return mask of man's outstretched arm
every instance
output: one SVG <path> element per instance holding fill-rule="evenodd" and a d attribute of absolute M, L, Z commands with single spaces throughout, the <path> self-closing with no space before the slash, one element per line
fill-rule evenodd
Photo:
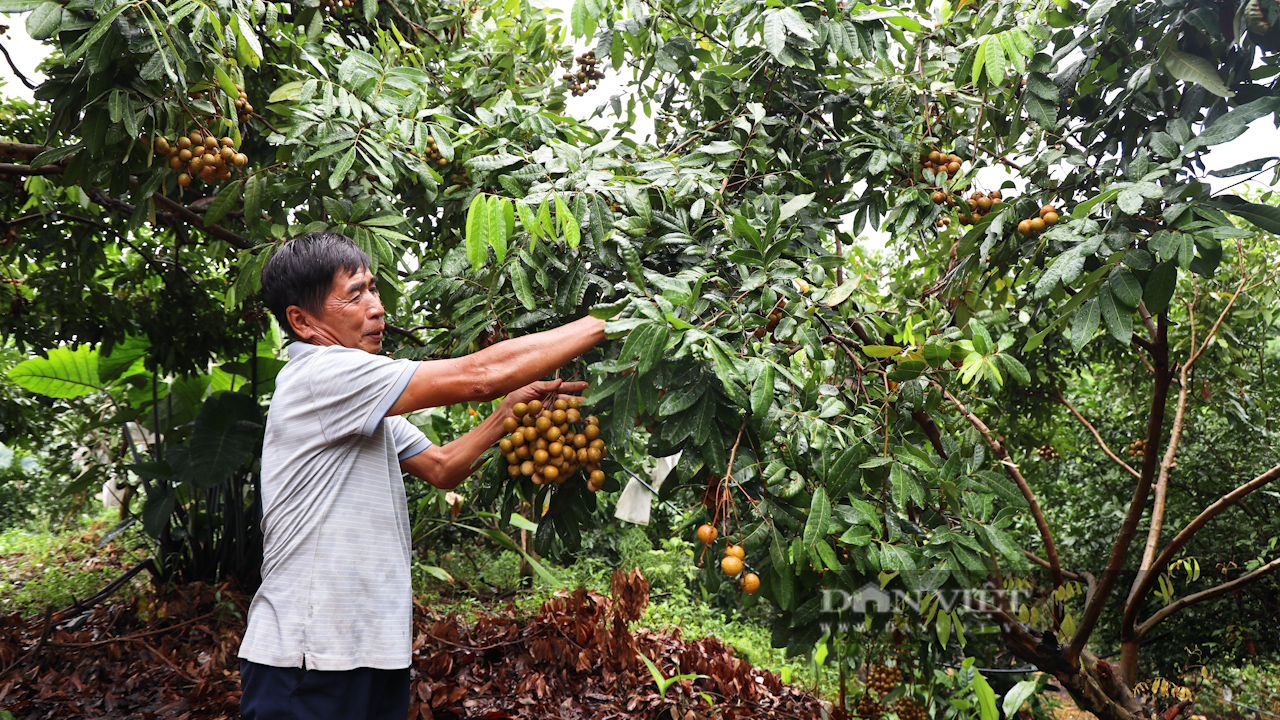
<path fill-rule="evenodd" d="M 528 402 L 537 398 L 546 402 L 555 398 L 560 391 L 571 393 L 579 392 L 587 387 L 586 382 L 565 382 L 556 380 L 535 382 L 512 391 L 499 405 L 495 412 L 466 434 L 441 446 L 432 446 L 420 453 L 400 462 L 401 469 L 441 489 L 453 489 L 474 471 L 477 459 L 484 451 L 498 442 L 505 433 L 502 424 L 504 418 L 512 415 L 512 406 L 518 402 Z"/>
<path fill-rule="evenodd" d="M 402 393 L 386 414 L 392 416 L 427 408 L 471 401 L 488 401 L 515 391 L 549 374 L 604 340 L 604 320 L 589 316 L 553 329 L 501 342 L 461 358 L 442 360 L 422 361 Z"/>

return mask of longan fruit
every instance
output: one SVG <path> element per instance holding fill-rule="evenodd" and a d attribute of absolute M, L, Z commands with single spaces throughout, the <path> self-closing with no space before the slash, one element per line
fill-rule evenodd
<path fill-rule="evenodd" d="M 231 161 L 236 153 L 232 148 L 223 146 L 219 152 L 222 159 L 226 161 Z"/>
<path fill-rule="evenodd" d="M 1032 232 L 1038 234 L 1042 232 L 1046 229 L 1046 222 L 1040 216 L 1035 218 L 1032 218 L 1028 221 Z"/>
<path fill-rule="evenodd" d="M 554 466 L 550 465 L 542 469 L 542 473 L 546 480 L 551 481 L 560 481 L 560 470 Z"/>
<path fill-rule="evenodd" d="M 594 448 L 587 448 L 587 455 L 588 461 L 594 463 L 598 462 L 602 459 L 603 455 L 600 449 Z"/>
<path fill-rule="evenodd" d="M 206 152 L 201 157 L 203 164 L 207 166 L 214 165 L 219 158 L 212 153 Z"/>
<path fill-rule="evenodd" d="M 563 431 L 558 427 L 553 426 L 548 429 L 545 434 L 545 439 L 549 442 L 560 440 L 563 435 Z"/>
<path fill-rule="evenodd" d="M 548 453 L 553 457 L 558 457 L 562 456 L 563 450 L 563 445 L 558 440 L 556 441 L 549 442 L 547 449 Z"/>
<path fill-rule="evenodd" d="M 527 444 L 520 446 L 514 451 L 516 456 L 519 460 L 528 460 L 532 459 L 533 450 L 531 450 L 532 445 Z"/>
<path fill-rule="evenodd" d="M 520 421 L 521 425 L 525 427 L 531 427 L 535 426 L 536 422 L 536 416 L 532 414 L 526 414 Z"/>
<path fill-rule="evenodd" d="M 567 461 L 576 461 L 577 454 L 577 450 L 570 445 L 562 445 L 561 456 Z"/>
<path fill-rule="evenodd" d="M 735 545 L 731 544 L 725 547 L 725 555 L 737 557 L 740 561 L 745 559 L 745 549 L 740 545 Z"/>
<path fill-rule="evenodd" d="M 223 147 L 230 148 L 234 148 L 234 142 L 232 138 L 228 136 L 225 136 L 220 139 L 220 143 Z"/>
<path fill-rule="evenodd" d="M 243 167 L 247 165 L 248 161 L 247 155 L 243 153 L 235 153 L 231 160 L 233 165 L 237 167 Z"/>
<path fill-rule="evenodd" d="M 505 457 L 509 464 L 518 468 L 520 464 L 521 460 L 517 454 L 514 450 L 511 452 L 506 454 Z"/>
<path fill-rule="evenodd" d="M 718 530 L 713 526 L 709 524 L 702 524 L 697 530 L 697 539 L 702 543 L 708 545 L 713 544 L 718 537 Z"/>
<path fill-rule="evenodd" d="M 531 427 L 526 427 L 522 429 L 526 442 L 532 443 L 536 439 L 538 435 L 537 430 Z"/>
<path fill-rule="evenodd" d="M 581 464 L 587 464 L 589 461 L 589 450 L 586 448 L 579 448 L 576 452 L 577 461 Z"/>
<path fill-rule="evenodd" d="M 577 433 L 572 438 L 574 447 L 579 449 L 587 447 L 589 441 L 584 433 Z"/>
<path fill-rule="evenodd" d="M 1052 205 L 1045 205 L 1040 209 L 1039 214 L 1042 217 L 1049 213 L 1057 213 L 1056 208 Z"/>
<path fill-rule="evenodd" d="M 566 423 L 568 416 L 566 410 L 557 408 L 551 414 L 551 422 L 556 425 L 562 425 Z M 562 402 L 561 400 L 556 402 Z"/>
<path fill-rule="evenodd" d="M 219 142 L 217 138 L 212 136 L 204 136 L 203 139 L 203 144 L 207 149 L 211 150 L 215 149 L 219 146 Z"/>
<path fill-rule="evenodd" d="M 512 411 L 516 419 L 517 418 L 522 418 L 528 411 L 528 405 L 522 402 L 518 402 L 513 405 Z"/>
<path fill-rule="evenodd" d="M 941 162 L 943 157 L 941 153 L 937 151 L 930 151 L 927 156 L 927 160 L 935 164 Z"/>
<path fill-rule="evenodd" d="M 990 210 L 994 204 L 991 198 L 987 197 L 982 198 L 978 199 L 977 203 L 980 209 L 985 212 Z"/>
<path fill-rule="evenodd" d="M 593 426 L 598 424 L 598 419 L 596 416 L 592 415 L 586 418 L 586 423 Z"/>
<path fill-rule="evenodd" d="M 544 433 L 552 427 L 552 419 L 545 416 L 541 416 L 536 419 L 535 426 L 539 432 Z"/>
<path fill-rule="evenodd" d="M 511 439 L 513 446 L 517 448 L 525 444 L 525 438 L 522 430 L 517 429 L 512 432 Z"/>
<path fill-rule="evenodd" d="M 538 400 L 534 400 L 529 402 L 527 406 L 528 413 L 535 415 L 539 414 L 543 408 L 543 403 Z"/>
<path fill-rule="evenodd" d="M 517 464 L 510 464 L 508 467 L 508 473 L 510 477 L 516 477 L 521 475 L 521 467 Z"/>
<path fill-rule="evenodd" d="M 946 201 L 946 196 L 943 192 L 939 191 L 935 191 L 932 195 L 932 201 L 936 204 L 940 204 Z"/>
<path fill-rule="evenodd" d="M 727 555 L 722 559 L 721 564 L 722 572 L 731 577 L 739 575 L 744 570 L 744 564 L 743 560 L 735 556 Z"/>
<path fill-rule="evenodd" d="M 154 140 L 153 147 L 156 153 L 167 153 L 170 148 L 168 141 L 163 137 L 158 137 Z"/>
<path fill-rule="evenodd" d="M 553 404 L 553 410 L 568 410 L 568 401 L 562 398 L 557 398 Z"/>
<path fill-rule="evenodd" d="M 953 176 L 959 173 L 961 166 L 960 162 L 956 161 L 953 161 L 947 165 L 946 169 L 949 175 Z"/>
<path fill-rule="evenodd" d="M 566 411 L 566 421 L 571 424 L 576 424 L 580 422 L 581 418 L 580 412 L 575 408 L 571 408 Z"/>
<path fill-rule="evenodd" d="M 177 146 L 180 150 L 184 150 L 188 149 L 192 147 L 192 142 L 190 138 L 186 136 L 184 136 L 177 139 Z"/>
<path fill-rule="evenodd" d="M 176 170 L 182 168 L 185 162 L 175 155 L 169 159 L 168 163 L 169 167 Z"/>
<path fill-rule="evenodd" d="M 203 145 L 203 136 L 200 132 L 196 131 L 192 131 L 188 136 L 191 146 Z"/>
<path fill-rule="evenodd" d="M 538 449 L 533 452 L 532 458 L 536 464 L 542 465 L 547 463 L 549 459 L 549 455 L 546 449 Z"/>
<path fill-rule="evenodd" d="M 1029 221 L 1023 220 L 1017 225 L 1017 230 L 1021 235 L 1025 237 L 1030 236 L 1031 232 L 1031 226 Z"/>
<path fill-rule="evenodd" d="M 529 477 L 533 475 L 535 471 L 534 463 L 530 460 L 526 460 L 521 464 L 520 469 L 521 472 L 524 476 Z"/>
<path fill-rule="evenodd" d="M 508 417 L 503 419 L 503 427 L 506 432 L 510 433 L 515 431 L 519 425 L 519 424 L 515 417 Z"/>
<path fill-rule="evenodd" d="M 747 573 L 740 579 L 740 588 L 745 592 L 749 594 L 754 594 L 760 589 L 760 579 L 756 573 Z"/>
<path fill-rule="evenodd" d="M 605 447 L 604 440 L 596 438 L 589 441 L 588 447 L 598 449 L 603 451 Z"/>
<path fill-rule="evenodd" d="M 596 469 L 591 471 L 590 476 L 590 480 L 599 484 L 603 484 L 605 480 L 605 474 L 602 470 Z"/>
<path fill-rule="evenodd" d="M 1051 227 L 1057 224 L 1059 220 L 1059 217 L 1057 213 L 1053 211 L 1043 214 L 1042 219 L 1046 226 Z"/>
<path fill-rule="evenodd" d="M 177 179 L 178 184 L 183 187 L 187 187 L 191 184 L 192 180 L 192 176 L 186 173 L 181 173 Z"/>
<path fill-rule="evenodd" d="M 217 176 L 217 169 L 211 166 L 207 165 L 200 170 L 200 178 L 207 183 L 213 182 Z"/>

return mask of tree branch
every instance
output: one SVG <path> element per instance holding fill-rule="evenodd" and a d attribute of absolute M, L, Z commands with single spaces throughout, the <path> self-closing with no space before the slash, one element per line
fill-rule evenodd
<path fill-rule="evenodd" d="M 411 342 L 420 347 L 424 346 L 426 344 L 410 331 L 390 323 L 384 323 L 384 327 L 388 331 L 401 336 L 407 339 Z"/>
<path fill-rule="evenodd" d="M 1001 443 L 980 418 L 967 408 L 953 395 L 939 384 L 931 381 L 985 439 L 995 455 L 999 458 L 1006 472 L 1019 488 L 1027 502 L 1041 536 L 1048 559 L 1050 574 L 1055 587 L 1062 585 L 1063 575 L 1054 541 L 1046 519 L 1028 483 Z"/>
<path fill-rule="evenodd" d="M 1175 554 L 1181 550 L 1199 530 L 1224 510 L 1234 505 L 1248 494 L 1280 477 L 1280 465 L 1276 465 L 1265 472 L 1228 493 L 1204 510 L 1173 538 L 1153 563 L 1148 573 L 1142 577 L 1142 581 L 1134 590 L 1127 601 L 1121 627 L 1122 631 L 1134 628 L 1139 607 L 1144 599 Z"/>
<path fill-rule="evenodd" d="M 0 51 L 4 56 L 15 76 L 30 90 L 36 90 L 38 86 L 31 83 L 21 72 L 12 59 L 7 49 L 2 45 L 0 45 Z"/>
<path fill-rule="evenodd" d="M 1110 459 L 1136 478 L 1140 478 L 1140 473 L 1132 467 L 1111 450 L 1095 428 L 1063 395 L 1060 389 L 1055 389 L 1057 394 L 1056 401 L 1065 406 L 1079 422 L 1083 424 L 1090 432 L 1099 446 Z"/>
<path fill-rule="evenodd" d="M 250 249 L 254 246 L 250 240 L 219 225 L 206 225 L 201 217 L 184 206 L 163 195 L 157 193 L 151 197 L 156 204 L 172 214 L 213 237 L 227 242 L 240 249 Z"/>
<path fill-rule="evenodd" d="M 1155 375 L 1148 421 L 1146 447 L 1153 451 L 1145 452 L 1141 475 L 1136 485 L 1129 509 L 1117 536 L 1095 596 L 1086 605 L 1080 622 L 1067 650 L 1066 659 L 1069 663 L 1077 663 L 1086 644 L 1099 620 L 1105 604 L 1122 570 L 1127 553 L 1145 510 L 1147 499 L 1158 464 L 1154 450 L 1158 447 L 1164 421 L 1168 390 L 1172 378 L 1168 368 L 1167 317 L 1161 313 L 1151 351 Z"/>
<path fill-rule="evenodd" d="M 1261 578 L 1280 567 L 1280 557 L 1241 577 L 1206 590 L 1186 596 L 1160 609 L 1137 628 L 1137 635 L 1140 639 L 1163 620 L 1173 614 L 1190 605 L 1219 596 Z"/>
<path fill-rule="evenodd" d="M 20 164 L 0 163 L 0 175 L 15 176 L 37 176 L 61 174 L 63 171 L 63 167 L 59 165 L 45 165 L 37 167 Z"/>
<path fill-rule="evenodd" d="M 51 148 L 41 145 L 14 142 L 0 141 L 0 157 L 29 162 Z"/>

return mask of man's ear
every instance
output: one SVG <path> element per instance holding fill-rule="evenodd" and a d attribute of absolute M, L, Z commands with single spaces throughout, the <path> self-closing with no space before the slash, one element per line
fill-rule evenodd
<path fill-rule="evenodd" d="M 295 336 L 304 342 L 309 342 L 315 335 L 316 331 L 312 324 L 312 317 L 308 312 L 299 306 L 295 305 L 287 306 L 286 312 L 286 316 Z"/>

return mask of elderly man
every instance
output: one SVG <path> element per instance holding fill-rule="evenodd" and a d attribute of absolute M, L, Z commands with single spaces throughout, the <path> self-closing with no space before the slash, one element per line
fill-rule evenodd
<path fill-rule="evenodd" d="M 444 490 L 457 486 L 472 470 L 480 454 L 503 436 L 502 422 L 515 403 L 554 397 L 558 391 L 579 392 L 587 384 L 538 381 L 604 339 L 603 320 L 587 317 L 552 330 L 502 342 L 463 358 L 419 362 L 379 356 L 386 322 L 367 256 L 347 237 L 334 233 L 311 233 L 282 245 L 263 269 L 261 279 L 268 308 L 296 341 L 289 346 L 290 359 L 278 375 L 266 426 L 262 463 L 263 582 L 252 603 L 241 649 L 242 716 L 248 720 L 311 718 L 327 720 L 406 719 L 408 705 L 411 634 L 410 536 L 402 469 Z M 424 408 L 504 397 L 496 412 L 465 435 L 438 447 L 400 415 Z"/>

